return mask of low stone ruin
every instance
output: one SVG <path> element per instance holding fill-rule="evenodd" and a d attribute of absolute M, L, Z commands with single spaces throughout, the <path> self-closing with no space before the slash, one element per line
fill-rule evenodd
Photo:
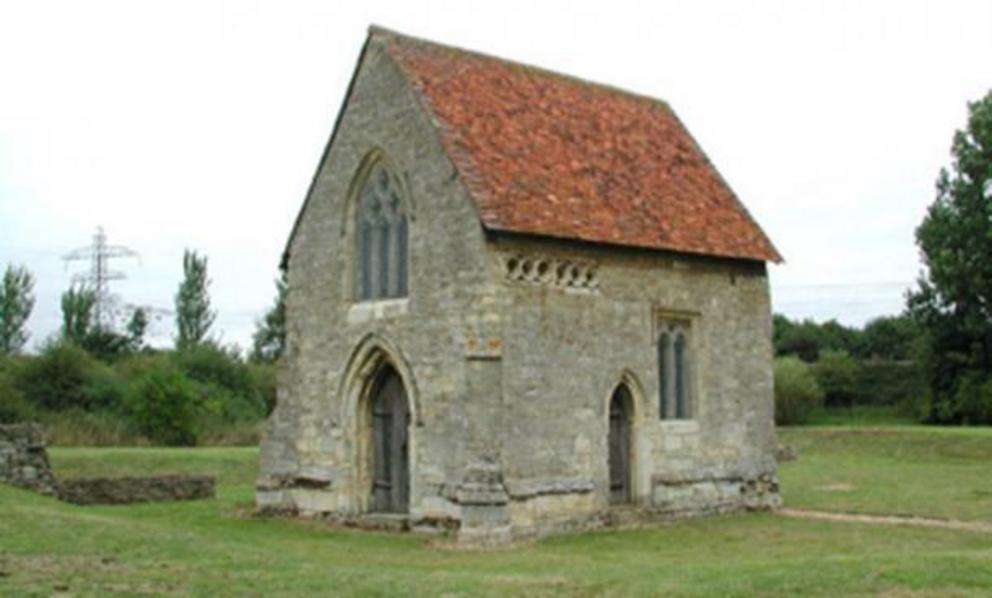
<path fill-rule="evenodd" d="M 198 475 L 167 475 L 143 477 L 97 478 L 80 478 L 57 480 L 50 468 L 42 427 L 36 424 L 17 424 L 13 425 L 0 425 L 0 483 L 5 483 L 55 497 L 67 502 L 80 505 L 107 504 L 115 505 L 143 502 L 189 500 L 215 497 L 215 481 L 212 476 Z"/>
<path fill-rule="evenodd" d="M 47 455 L 42 427 L 36 424 L 18 424 L 16 425 L 0 425 L 0 482 L 35 491 L 47 495 L 56 496 L 58 492 L 58 484 L 51 470 Z"/>
<path fill-rule="evenodd" d="M 66 502 L 80 505 L 107 504 L 113 505 L 146 502 L 189 500 L 211 498 L 215 496 L 215 484 L 213 476 L 197 475 L 167 475 L 151 477 L 94 478 L 67 479 L 59 482 L 59 497 Z"/>

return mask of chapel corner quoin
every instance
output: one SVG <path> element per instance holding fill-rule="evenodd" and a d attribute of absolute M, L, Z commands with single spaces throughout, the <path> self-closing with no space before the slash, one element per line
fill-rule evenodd
<path fill-rule="evenodd" d="M 781 257 L 666 104 L 576 79 L 371 28 L 328 145 L 287 245 L 283 264 L 288 273 L 287 350 L 281 365 L 278 400 L 263 441 L 256 495 L 259 510 L 326 517 L 347 522 L 393 520 L 411 528 L 447 528 L 464 545 L 486 545 L 633 520 L 664 519 L 773 507 L 779 505 L 773 424 L 771 315 L 766 264 Z"/>

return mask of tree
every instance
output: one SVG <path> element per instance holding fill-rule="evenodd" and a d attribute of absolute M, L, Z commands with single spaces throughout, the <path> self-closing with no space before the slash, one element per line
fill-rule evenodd
<path fill-rule="evenodd" d="M 132 351 L 140 351 L 144 346 L 144 337 L 146 333 L 148 325 L 148 317 L 145 308 L 138 307 L 132 312 L 131 316 L 126 325 L 127 338 Z"/>
<path fill-rule="evenodd" d="M 285 269 L 280 278 L 275 281 L 277 293 L 274 305 L 267 311 L 262 319 L 256 322 L 256 331 L 253 337 L 253 347 L 252 358 L 257 361 L 272 362 L 277 360 L 283 353 L 285 349 L 286 329 L 286 298 L 288 287 L 288 281 Z"/>
<path fill-rule="evenodd" d="M 198 345 L 205 341 L 216 316 L 216 312 L 211 309 L 208 288 L 210 281 L 207 274 L 207 258 L 187 249 L 184 253 L 183 262 L 184 278 L 179 287 L 175 300 L 177 329 L 176 348 L 182 351 Z"/>
<path fill-rule="evenodd" d="M 833 318 L 820 325 L 822 342 L 822 350 L 843 351 L 849 353 L 858 353 L 863 342 L 861 331 L 855 328 L 846 327 L 838 322 Z"/>
<path fill-rule="evenodd" d="M 96 292 L 83 286 L 72 286 L 62 294 L 61 300 L 62 320 L 62 337 L 80 346 L 84 346 L 87 336 L 93 331 L 93 312 L 96 301 Z"/>
<path fill-rule="evenodd" d="M 110 361 L 131 351 L 131 338 L 101 326 L 95 317 L 97 298 L 95 291 L 84 286 L 74 286 L 63 293 L 61 300 L 62 314 L 62 338 L 67 341 L 81 348 L 102 361 Z"/>
<path fill-rule="evenodd" d="M 15 353 L 21 350 L 28 338 L 25 326 L 33 308 L 35 300 L 33 292 L 34 282 L 34 276 L 24 267 L 15 267 L 9 264 L 5 271 L 0 292 L 0 354 L 6 355 Z"/>
<path fill-rule="evenodd" d="M 976 408 L 973 401 L 960 400 L 965 395 L 979 396 L 970 389 L 984 388 L 985 381 L 992 379 L 992 90 L 982 98 L 968 105 L 969 115 L 966 129 L 955 132 L 951 149 L 952 159 L 951 169 L 941 169 L 936 185 L 936 197 L 915 234 L 924 267 L 918 281 L 918 288 L 907 295 L 908 312 L 926 333 L 929 345 L 927 350 L 931 397 L 930 421 L 979 423 L 992 409 Z"/>
<path fill-rule="evenodd" d="M 898 360 L 910 359 L 916 351 L 916 344 L 921 334 L 919 327 L 913 319 L 905 315 L 897 316 L 878 317 L 868 322 L 864 328 L 863 339 L 860 356 L 867 358 Z"/>
<path fill-rule="evenodd" d="M 819 324 L 810 319 L 795 322 L 780 314 L 775 314 L 773 318 L 773 340 L 776 356 L 795 355 L 808 363 L 815 362 L 823 351 L 832 350 L 846 352 L 859 355 L 864 341 L 862 331 L 856 328 L 847 327 L 832 319 Z"/>
<path fill-rule="evenodd" d="M 796 325 L 785 315 L 777 313 L 773 315 L 773 345 L 776 355 L 784 355 L 785 341 L 789 337 Z"/>
<path fill-rule="evenodd" d="M 780 356 L 795 355 L 807 363 L 814 362 L 818 357 L 823 344 L 823 335 L 818 324 L 808 319 L 801 322 L 791 322 L 783 316 L 773 321 L 776 328 L 774 335 L 775 349 L 776 354 Z"/>

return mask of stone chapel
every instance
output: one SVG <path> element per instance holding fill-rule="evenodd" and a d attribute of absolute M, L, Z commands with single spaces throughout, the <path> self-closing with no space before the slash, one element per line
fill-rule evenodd
<path fill-rule="evenodd" d="M 672 518 L 778 506 L 773 415 L 771 312 L 766 263 L 782 260 L 773 245 L 666 103 L 598 84 L 372 27 L 282 259 L 288 274 L 287 349 L 281 365 L 278 402 L 263 440 L 256 498 L 259 510 L 449 530 L 465 544 L 495 544 L 554 532 L 650 518 Z"/>

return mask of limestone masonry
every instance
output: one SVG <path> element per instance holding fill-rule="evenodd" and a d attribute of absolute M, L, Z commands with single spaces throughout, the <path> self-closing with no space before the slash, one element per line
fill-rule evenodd
<path fill-rule="evenodd" d="M 11 425 L 0 425 L 0 482 L 9 484 L 53 496 L 58 494 L 58 484 L 50 469 L 42 427 L 36 424 L 15 424 Z"/>
<path fill-rule="evenodd" d="M 288 269 L 287 352 L 281 364 L 278 402 L 263 440 L 257 495 L 258 509 L 351 521 L 396 519 L 415 529 L 454 529 L 464 545 L 490 545 L 557 532 L 633 520 L 664 519 L 778 506 L 773 417 L 771 315 L 765 260 L 779 256 L 673 116 L 667 137 L 640 137 L 622 125 L 630 110 L 670 110 L 662 104 L 603 87 L 372 29 L 341 112 L 287 248 L 283 266 Z M 500 136 L 527 114 L 535 156 L 558 151 L 563 163 L 535 170 L 499 156 L 500 142 L 474 148 L 471 136 Z M 554 96 L 566 92 L 622 120 L 578 134 Z M 439 106 L 438 87 L 463 82 L 469 73 L 483 81 L 460 91 L 486 95 L 464 113 Z M 497 215 L 525 232 L 488 225 L 485 215 L 504 195 L 522 203 Z M 434 59 L 448 61 L 438 78 L 419 76 Z M 607 201 L 622 178 L 626 201 Z M 528 92 L 550 100 L 513 103 Z M 552 188 L 587 196 L 557 197 Z M 565 188 L 547 181 L 570 176 Z"/>

